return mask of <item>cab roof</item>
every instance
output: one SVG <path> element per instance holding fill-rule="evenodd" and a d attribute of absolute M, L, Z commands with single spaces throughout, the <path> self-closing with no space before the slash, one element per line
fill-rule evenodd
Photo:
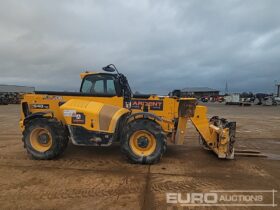
<path fill-rule="evenodd" d="M 98 72 L 89 72 L 88 71 L 80 73 L 80 78 L 82 79 L 86 76 L 88 75 L 100 73 Z"/>
<path fill-rule="evenodd" d="M 104 74 L 113 75 L 115 74 L 104 72 L 89 72 L 88 71 L 80 73 L 80 78 L 82 79 L 87 76 L 89 75 L 100 74 Z"/>

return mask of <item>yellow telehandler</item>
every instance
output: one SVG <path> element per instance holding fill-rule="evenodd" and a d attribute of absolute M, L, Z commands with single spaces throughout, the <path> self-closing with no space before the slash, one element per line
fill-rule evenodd
<path fill-rule="evenodd" d="M 196 98 L 182 98 L 178 93 L 168 96 L 133 94 L 125 76 L 119 73 L 115 65 L 111 64 L 103 68 L 103 73 L 85 72 L 80 75 L 82 80 L 80 92 L 68 92 L 38 91 L 32 94 L 24 95 L 21 105 L 21 112 L 20 127 L 22 131 L 24 147 L 35 159 L 52 159 L 62 154 L 66 148 L 70 139 L 74 145 L 91 146 L 108 146 L 119 140 L 121 150 L 132 163 L 151 164 L 158 162 L 166 150 L 167 144 L 183 145 L 187 121 L 191 121 L 199 133 L 200 141 L 205 149 L 212 150 L 219 158 L 234 159 L 234 142 L 236 126 L 236 122 L 229 122 L 216 116 L 207 120 L 207 107 L 198 105 Z"/>

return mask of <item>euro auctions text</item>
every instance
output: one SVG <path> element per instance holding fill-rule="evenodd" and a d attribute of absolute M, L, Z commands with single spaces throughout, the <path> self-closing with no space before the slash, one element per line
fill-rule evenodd
<path fill-rule="evenodd" d="M 237 206 L 235 207 L 242 206 L 261 206 L 266 207 L 264 206 L 276 207 L 277 205 L 275 201 L 275 196 L 276 190 L 214 190 L 207 192 L 194 192 L 186 193 L 170 192 L 166 193 L 166 203 L 181 206 Z"/>

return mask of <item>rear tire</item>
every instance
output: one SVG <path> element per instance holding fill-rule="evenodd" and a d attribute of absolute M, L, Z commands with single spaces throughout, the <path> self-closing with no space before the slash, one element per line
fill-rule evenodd
<path fill-rule="evenodd" d="M 25 125 L 25 129 L 23 133 L 23 138 L 24 146 L 29 154 L 35 159 L 44 160 L 49 160 L 57 157 L 62 155 L 67 146 L 68 142 L 68 136 L 65 127 L 61 123 L 54 119 L 48 118 L 40 118 L 32 120 Z"/>
<path fill-rule="evenodd" d="M 124 129 L 121 141 L 121 150 L 132 163 L 145 164 L 153 164 L 158 162 L 161 158 L 163 154 L 166 150 L 166 137 L 160 125 L 155 122 L 148 119 L 137 119 L 127 124 Z"/>

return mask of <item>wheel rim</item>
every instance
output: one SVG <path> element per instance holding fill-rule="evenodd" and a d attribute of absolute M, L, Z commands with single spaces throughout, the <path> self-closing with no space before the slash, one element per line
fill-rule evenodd
<path fill-rule="evenodd" d="M 155 151 L 156 147 L 156 140 L 154 136 L 154 135 L 149 132 L 144 130 L 139 130 L 141 131 L 137 131 L 131 135 L 129 142 L 130 147 L 135 154 L 139 156 L 148 156 L 152 154 Z"/>
<path fill-rule="evenodd" d="M 50 133 L 47 129 L 43 128 L 36 128 L 31 132 L 30 137 L 30 142 L 32 147 L 36 150 L 40 152 L 44 152 L 50 149 L 52 144 L 52 137 Z"/>

